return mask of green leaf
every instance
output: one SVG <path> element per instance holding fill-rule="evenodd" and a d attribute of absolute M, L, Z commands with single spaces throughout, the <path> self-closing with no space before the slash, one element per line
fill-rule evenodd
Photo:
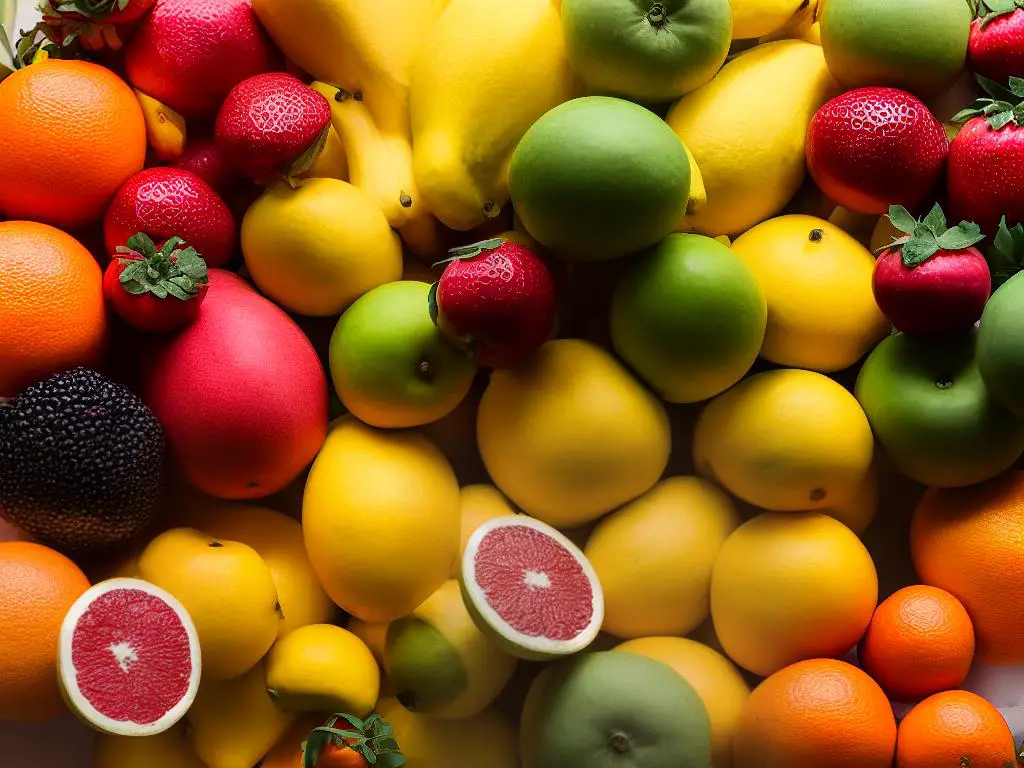
<path fill-rule="evenodd" d="M 1005 215 L 1003 216 L 993 242 L 986 255 L 988 260 L 993 281 L 993 291 L 1000 286 L 1024 267 L 1024 224 L 1019 223 L 1011 229 L 1007 227 Z"/>
<path fill-rule="evenodd" d="M 485 251 L 495 250 L 503 245 L 505 241 L 503 238 L 493 238 L 466 246 L 454 248 L 449 250 L 450 258 L 438 263 L 440 264 L 447 263 L 454 259 L 466 260 L 475 258 Z"/>
<path fill-rule="evenodd" d="M 1024 99 L 1024 78 L 1013 76 L 1011 76 L 1008 81 L 1009 92 L 1019 99 Z"/>
<path fill-rule="evenodd" d="M 991 129 L 998 131 L 1005 127 L 1014 121 L 1014 111 L 1012 110 L 997 112 L 988 116 L 987 121 Z"/>
<path fill-rule="evenodd" d="M 322 153 L 328 140 L 331 127 L 329 122 L 317 137 L 290 166 L 286 172 L 286 176 L 290 178 L 298 177 L 312 168 Z"/>
<path fill-rule="evenodd" d="M 194 248 L 189 247 L 178 252 L 176 256 L 176 266 L 181 272 L 192 280 L 197 283 L 204 284 L 208 282 L 208 267 L 204 259 L 198 254 Z"/>
<path fill-rule="evenodd" d="M 1007 86 L 980 74 L 976 76 L 976 81 L 981 89 L 993 100 L 998 101 L 1007 101 L 1012 99 L 1013 94 Z"/>
<path fill-rule="evenodd" d="M 302 746 L 302 762 L 303 768 L 314 768 L 321 754 L 326 747 L 330 738 L 329 734 L 322 732 L 318 729 L 314 729 Z"/>
<path fill-rule="evenodd" d="M 388 753 L 380 755 L 379 764 L 384 768 L 403 768 L 408 762 L 406 757 L 399 753 Z"/>
<path fill-rule="evenodd" d="M 943 213 L 940 205 L 936 203 L 924 219 L 922 223 L 937 237 L 946 230 L 946 219 Z"/>
<path fill-rule="evenodd" d="M 967 249 L 984 239 L 980 226 L 972 222 L 963 221 L 953 228 L 947 230 L 939 235 L 937 242 L 941 249 L 953 251 Z"/>
<path fill-rule="evenodd" d="M 917 225 L 916 219 L 903 207 L 898 205 L 894 205 L 889 207 L 888 217 L 890 221 L 896 229 L 909 235 L 912 235 Z"/>
<path fill-rule="evenodd" d="M 130 249 L 144 256 L 152 256 L 156 251 L 156 246 L 153 240 L 144 232 L 139 232 L 129 238 L 126 245 Z"/>

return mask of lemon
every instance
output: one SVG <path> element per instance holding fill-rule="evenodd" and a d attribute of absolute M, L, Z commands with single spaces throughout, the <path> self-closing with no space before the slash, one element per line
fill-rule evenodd
<path fill-rule="evenodd" d="M 709 611 L 709 593 L 712 568 L 719 549 L 739 523 L 738 515 L 730 499 L 720 489 L 697 477 L 673 477 L 664 480 L 643 496 L 601 520 L 589 538 L 584 551 L 595 570 L 603 588 L 605 605 L 604 631 L 622 638 L 687 634 L 707 618 Z"/>
<path fill-rule="evenodd" d="M 305 549 L 301 525 L 297 520 L 271 509 L 210 499 L 192 504 L 177 515 L 180 521 L 196 528 L 211 536 L 240 542 L 253 548 L 265 562 L 270 571 L 277 589 L 281 615 L 278 630 L 278 638 L 301 626 L 329 622 L 336 612 L 336 607 L 327 595 L 314 572 Z"/>
<path fill-rule="evenodd" d="M 735 531 L 725 543 L 714 566 L 711 587 L 711 609 L 715 630 L 723 647 L 733 661 L 758 675 L 767 676 L 799 660 L 844 656 L 865 632 L 878 600 L 877 574 L 869 552 L 851 530 L 830 516 L 813 513 L 767 513 L 750 520 Z"/>
<path fill-rule="evenodd" d="M 873 436 L 866 416 L 854 396 L 829 377 L 808 370 L 782 369 L 762 373 L 747 379 L 709 403 L 698 417 L 694 435 L 694 459 L 700 474 L 717 482 L 740 499 L 764 509 L 779 511 L 806 511 L 845 504 L 853 500 L 868 472 L 873 458 Z"/>
<path fill-rule="evenodd" d="M 323 712 L 345 712 L 361 718 L 370 714 L 376 704 L 380 689 L 380 670 L 369 647 L 353 633 L 334 625 L 312 624 L 295 630 L 274 645 L 266 659 L 266 685 L 277 705 L 286 711 Z"/>
<path fill-rule="evenodd" d="M 634 653 L 652 658 L 668 665 L 691 684 L 703 702 L 710 721 L 712 742 L 712 765 L 716 768 L 732 768 L 732 744 L 743 708 L 750 693 L 750 689 L 739 670 L 727 659 L 712 648 L 690 639 L 675 637 L 646 637 L 627 641 L 615 647 L 613 651 Z"/>
<path fill-rule="evenodd" d="M 875 302 L 872 285 L 875 259 L 862 244 L 834 224 L 811 216 L 789 215 L 769 220 L 751 229 L 735 240 L 732 249 L 751 270 L 766 295 L 768 306 L 768 322 L 761 356 L 776 364 L 827 372 L 839 371 L 853 365 L 889 333 L 890 326 Z"/>
<path fill-rule="evenodd" d="M 301 315 L 320 316 L 338 315 L 359 297 L 374 287 L 400 279 L 402 272 L 402 250 L 398 236 L 390 227 L 381 209 L 365 192 L 339 179 L 316 178 L 300 181 L 295 188 L 283 182 L 268 189 L 247 210 L 241 226 L 241 246 L 249 274 L 263 293 L 285 308 Z"/>
<path fill-rule="evenodd" d="M 793 20 L 799 9 L 808 4 L 800 0 L 730 0 L 733 13 L 733 38 L 739 40 L 759 38 L 780 30 Z"/>
<path fill-rule="evenodd" d="M 334 424 L 307 478 L 303 502 L 303 532 L 310 560 L 329 596 L 346 611 L 365 621 L 381 623 L 409 614 L 448 579 L 458 553 L 460 536 L 459 487 L 450 465 L 434 444 L 416 432 L 378 430 L 347 416 Z"/>
<path fill-rule="evenodd" d="M 461 540 L 459 555 L 453 569 L 453 578 L 458 578 L 461 571 L 461 556 L 471 535 L 482 524 L 496 518 L 518 514 L 501 492 L 492 485 L 470 485 L 460 490 Z"/>
<path fill-rule="evenodd" d="M 92 768 L 205 768 L 187 738 L 184 723 L 179 723 L 170 729 L 159 734 L 144 737 L 122 736 L 107 734 L 97 734 L 94 742 Z"/>
<path fill-rule="evenodd" d="M 566 339 L 547 342 L 531 360 L 518 368 L 494 371 L 479 407 L 477 419 L 478 446 L 485 466 L 498 488 L 525 512 L 555 527 L 568 528 L 585 524 L 650 490 L 661 476 L 668 461 L 670 442 L 668 417 L 662 405 L 615 358 L 596 345 L 581 340 Z"/>

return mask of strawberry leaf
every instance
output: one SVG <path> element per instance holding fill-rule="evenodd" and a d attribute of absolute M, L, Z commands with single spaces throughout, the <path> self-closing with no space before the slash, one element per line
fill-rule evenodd
<path fill-rule="evenodd" d="M 970 247 L 984 238 L 978 225 L 972 222 L 963 222 L 952 228 L 947 228 L 946 217 L 937 203 L 919 223 L 904 209 L 897 206 L 890 207 L 889 217 L 893 224 L 902 230 L 911 232 L 910 236 L 896 241 L 892 247 L 901 248 L 901 258 L 905 267 L 912 268 L 926 261 L 941 250 L 960 250 Z"/>
<path fill-rule="evenodd" d="M 993 280 L 993 291 L 1004 283 L 1024 267 L 1024 224 L 1018 223 L 1011 229 L 1007 227 L 1005 215 L 1003 216 L 991 247 L 986 254 Z"/>
<path fill-rule="evenodd" d="M 928 226 L 922 223 L 915 230 L 913 237 L 902 246 L 902 261 L 908 267 L 913 267 L 922 263 L 939 251 L 940 247 L 934 234 Z"/>
<path fill-rule="evenodd" d="M 967 249 L 984 239 L 980 226 L 972 222 L 965 221 L 952 228 L 941 233 L 937 238 L 937 242 L 941 249 L 953 251 Z"/>
<path fill-rule="evenodd" d="M 913 234 L 918 222 L 909 212 L 906 208 L 898 205 L 894 205 L 889 207 L 888 217 L 890 221 L 896 229 L 909 235 Z"/>
<path fill-rule="evenodd" d="M 1008 81 L 1008 87 L 1011 94 L 1019 99 L 1024 99 L 1024 78 L 1013 76 L 1011 76 Z"/>
<path fill-rule="evenodd" d="M 946 230 L 946 219 L 940 205 L 936 203 L 924 219 L 922 223 L 937 237 Z"/>
<path fill-rule="evenodd" d="M 466 246 L 454 248 L 449 250 L 450 258 L 439 262 L 435 266 L 447 263 L 454 260 L 469 260 L 477 257 L 485 251 L 491 251 L 500 248 L 506 241 L 502 238 L 493 238 Z"/>
<path fill-rule="evenodd" d="M 156 246 L 153 240 L 145 232 L 139 232 L 129 238 L 126 245 L 130 250 L 138 253 L 144 257 L 153 256 L 156 252 Z"/>

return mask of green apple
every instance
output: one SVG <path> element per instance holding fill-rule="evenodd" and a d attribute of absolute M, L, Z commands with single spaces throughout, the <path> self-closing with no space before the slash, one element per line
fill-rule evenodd
<path fill-rule="evenodd" d="M 1024 325 L 1024 272 L 1019 272 L 997 289 L 986 304 L 978 333 L 978 364 L 982 377 L 993 396 L 1018 417 L 1024 418 L 1024 334 L 1020 333 Z"/>
<path fill-rule="evenodd" d="M 676 403 L 696 403 L 714 397 L 738 382 L 749 370 L 759 354 L 766 333 L 767 302 L 751 270 L 728 247 L 711 238 L 692 234 L 675 234 L 630 261 L 616 286 L 611 309 L 612 340 L 616 351 L 664 400 Z"/>
<path fill-rule="evenodd" d="M 982 379 L 975 357 L 976 338 L 974 334 L 941 342 L 917 340 L 898 333 L 880 343 L 865 362 L 856 383 L 855 394 L 869 420 L 876 437 L 890 460 L 900 472 L 924 484 L 937 487 L 960 487 L 980 483 L 1009 469 L 1024 451 L 1024 423 L 1015 418 L 992 397 Z"/>
<path fill-rule="evenodd" d="M 567 53 L 575 69 L 591 93 L 617 96 L 643 102 L 660 103 L 671 101 L 704 85 L 725 63 L 732 37 L 732 10 L 728 0 L 562 0 L 561 15 Z"/>
<path fill-rule="evenodd" d="M 453 411 L 468 393 L 477 368 L 469 354 L 453 345 L 434 325 L 429 312 L 429 284 L 416 281 L 399 281 L 380 286 L 366 293 L 350 306 L 339 320 L 330 342 L 330 370 L 338 397 L 351 415 L 372 426 L 386 428 L 409 428 L 433 422 Z"/>

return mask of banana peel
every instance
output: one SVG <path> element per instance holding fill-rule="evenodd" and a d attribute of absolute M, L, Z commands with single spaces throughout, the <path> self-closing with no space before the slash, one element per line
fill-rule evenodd
<path fill-rule="evenodd" d="M 691 175 L 689 196 L 686 208 L 686 215 L 691 215 L 697 212 L 706 205 L 708 198 L 703 176 L 694 157 L 688 148 L 684 145 L 684 149 L 686 153 L 689 163 Z"/>
<path fill-rule="evenodd" d="M 821 0 L 810 0 L 807 4 L 799 8 L 785 25 L 774 32 L 759 38 L 758 44 L 787 39 L 802 39 L 820 45 L 820 27 L 818 23 L 820 15 Z"/>
<path fill-rule="evenodd" d="M 348 181 L 348 169 L 347 156 L 344 145 L 339 135 L 331 124 L 328 129 L 323 147 L 311 166 L 306 170 L 299 174 L 297 178 L 330 178 L 344 181 Z"/>
<path fill-rule="evenodd" d="M 142 111 L 146 127 L 147 141 L 157 159 L 166 162 L 176 160 L 183 154 L 187 140 L 186 120 L 183 116 L 158 100 L 136 89 L 133 89 Z"/>

